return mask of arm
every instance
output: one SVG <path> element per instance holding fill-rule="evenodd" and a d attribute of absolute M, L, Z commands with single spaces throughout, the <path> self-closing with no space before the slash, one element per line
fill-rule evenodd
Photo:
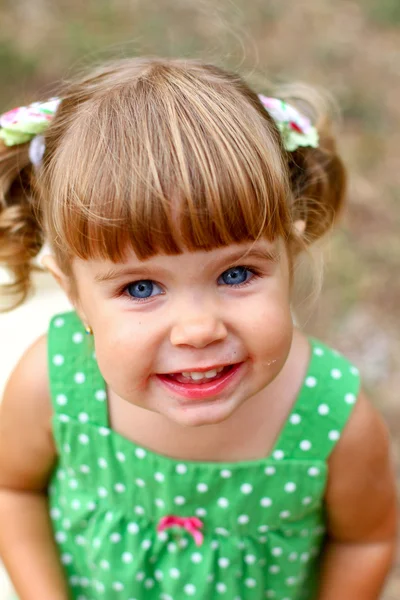
<path fill-rule="evenodd" d="M 51 530 L 47 502 L 46 487 L 56 458 L 56 454 L 51 432 L 51 407 L 47 379 L 46 338 L 41 338 L 24 355 L 8 382 L 0 409 L 0 555 L 10 576 L 20 600 L 68 600 L 67 588 Z"/>
<path fill-rule="evenodd" d="M 351 418 L 329 461 L 329 477 L 326 495 L 326 501 L 328 524 L 328 539 L 323 558 L 318 600 L 378 600 L 394 558 L 396 543 L 397 508 L 394 473 L 391 463 L 387 431 L 381 419 L 362 393 L 361 393 Z"/>

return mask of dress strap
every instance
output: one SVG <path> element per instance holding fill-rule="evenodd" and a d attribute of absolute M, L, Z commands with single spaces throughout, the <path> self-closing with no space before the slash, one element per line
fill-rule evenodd
<path fill-rule="evenodd" d="M 297 399 L 277 441 L 272 456 L 289 457 L 301 460 L 327 460 L 339 439 L 348 421 L 358 396 L 360 385 L 359 371 L 341 354 L 329 348 L 317 340 L 310 338 L 311 355 L 307 372 Z"/>
<path fill-rule="evenodd" d="M 67 415 L 82 422 L 89 422 L 101 426 L 108 427 L 108 411 L 106 387 L 95 358 L 93 338 L 87 335 L 84 327 L 76 312 L 72 311 L 56 315 L 51 320 L 48 333 L 48 360 L 51 396 L 53 408 L 55 415 Z"/>

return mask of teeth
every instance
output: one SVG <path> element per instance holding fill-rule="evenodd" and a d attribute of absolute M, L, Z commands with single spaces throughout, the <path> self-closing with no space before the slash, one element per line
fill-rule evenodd
<path fill-rule="evenodd" d="M 200 372 L 191 372 L 190 375 L 191 378 L 196 381 L 204 378 L 204 373 Z"/>
<path fill-rule="evenodd" d="M 204 374 L 206 378 L 211 378 L 216 376 L 217 374 L 217 370 L 215 369 L 208 371 Z"/>
<path fill-rule="evenodd" d="M 224 367 L 219 367 L 221 368 L 214 369 L 204 372 L 182 372 L 182 375 L 187 378 L 197 381 L 204 379 L 210 379 L 214 377 L 223 370 Z"/>

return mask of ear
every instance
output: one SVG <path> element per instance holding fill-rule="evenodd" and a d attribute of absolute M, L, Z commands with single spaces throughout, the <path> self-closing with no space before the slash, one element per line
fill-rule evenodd
<path fill-rule="evenodd" d="M 50 255 L 46 255 L 41 258 L 41 263 L 46 270 L 48 270 L 57 282 L 62 288 L 69 297 L 70 287 L 69 281 L 67 277 L 60 268 L 55 260 L 54 256 Z"/>
<path fill-rule="evenodd" d="M 303 220 L 299 220 L 301 219 L 294 221 L 293 226 L 296 234 L 300 237 L 302 236 L 305 231 L 306 227 L 306 222 Z"/>
<path fill-rule="evenodd" d="M 77 303 L 72 292 L 71 281 L 60 268 L 55 259 L 53 255 L 49 254 L 43 256 L 40 261 L 42 265 L 45 269 L 49 271 L 56 281 L 65 292 L 70 302 L 77 308 Z"/>
<path fill-rule="evenodd" d="M 68 278 L 58 265 L 53 255 L 49 254 L 43 256 L 40 261 L 43 267 L 48 270 L 66 294 L 69 300 L 74 307 L 76 311 L 85 325 L 86 325 L 86 318 L 75 294 L 73 293 L 70 279 Z"/>
<path fill-rule="evenodd" d="M 299 219 L 293 222 L 292 227 L 292 232 L 290 244 L 290 250 L 293 256 L 294 257 L 300 254 L 304 250 L 306 245 L 304 235 L 306 228 L 306 221 Z"/>

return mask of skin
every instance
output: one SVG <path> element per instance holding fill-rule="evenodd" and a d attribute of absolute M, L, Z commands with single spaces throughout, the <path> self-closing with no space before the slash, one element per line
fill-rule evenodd
<path fill-rule="evenodd" d="M 249 398 L 264 392 L 284 366 L 291 347 L 293 328 L 290 311 L 288 262 L 281 246 L 263 241 L 256 244 L 235 245 L 207 252 L 185 253 L 173 257 L 159 255 L 141 264 L 130 250 L 124 265 L 130 272 L 111 281 L 96 282 L 96 277 L 103 276 L 115 266 L 109 261 L 75 261 L 74 268 L 83 319 L 90 324 L 94 335 L 97 361 L 112 393 L 131 404 L 161 415 L 179 426 L 208 426 L 228 420 Z M 241 374 L 234 387 L 207 401 L 186 401 L 165 390 L 156 374 L 191 371 L 242 362 Z M 277 258 L 270 260 L 249 254 L 245 260 L 250 269 L 260 272 L 260 277 L 247 272 L 248 280 L 237 288 L 218 281 L 221 274 L 237 264 L 244 252 L 275 252 Z M 153 296 L 141 301 L 120 290 L 134 280 L 151 280 L 156 282 Z"/>
<path fill-rule="evenodd" d="M 99 367 L 107 383 L 111 425 L 119 434 L 161 453 L 183 459 L 228 461 L 256 459 L 269 454 L 301 387 L 309 359 L 309 345 L 304 335 L 293 327 L 290 309 L 290 263 L 284 243 L 260 241 L 250 246 L 260 253 L 249 256 L 250 244 L 235 245 L 206 252 L 184 253 L 175 257 L 159 255 L 141 263 L 130 250 L 119 267 L 130 270 L 116 279 L 99 282 L 115 265 L 105 260 L 74 260 L 73 269 L 78 296 L 72 297 L 70 283 L 50 256 L 45 263 L 72 300 L 83 321 L 92 328 Z M 20 600 L 67 598 L 46 515 L 45 490 L 56 456 L 51 430 L 51 410 L 46 371 L 46 339 L 41 339 L 27 353 L 10 379 L 0 411 L 0 551 L 17 587 Z M 318 600 L 377 600 L 393 559 L 396 531 L 396 495 L 387 434 L 381 419 L 361 391 L 356 407 L 329 461 L 329 478 L 326 493 L 328 540 L 325 552 Z M 158 375 L 240 362 L 239 378 L 214 398 L 203 401 L 184 400 L 160 384 Z M 237 287 L 226 285 L 220 276 L 236 265 L 245 265 L 259 275 L 246 274 L 247 282 Z M 141 302 L 131 298 L 129 284 L 139 280 L 156 281 L 154 296 Z M 21 573 L 21 547 L 32 578 L 29 587 Z"/>

